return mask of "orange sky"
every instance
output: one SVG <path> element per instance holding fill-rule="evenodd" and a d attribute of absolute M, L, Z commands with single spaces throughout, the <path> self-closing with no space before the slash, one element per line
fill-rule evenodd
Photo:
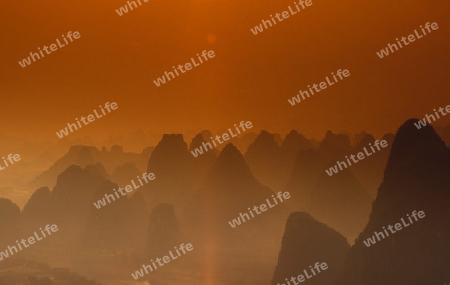
<path fill-rule="evenodd" d="M 256 36 L 249 30 L 271 14 L 285 10 L 295 1 L 213 0 L 162 1 L 151 0 L 120 18 L 115 11 L 127 2 L 122 0 L 96 1 L 18 1 L 3 2 L 0 20 L 2 39 L 0 57 L 1 133 L 39 139 L 50 138 L 58 141 L 55 133 L 77 117 L 86 116 L 101 104 L 116 101 L 119 109 L 72 134 L 72 138 L 89 135 L 93 137 L 134 131 L 139 128 L 154 132 L 179 132 L 194 130 L 227 128 L 240 121 L 252 121 L 255 128 L 285 133 L 292 128 L 309 135 L 322 137 L 326 130 L 358 132 L 364 129 L 377 135 L 394 130 L 409 117 L 422 117 L 433 109 L 450 105 L 448 84 L 450 4 L 446 1 L 387 1 L 313 0 L 312 6 Z M 309 84 L 318 83 L 337 69 L 349 69 L 350 77 L 293 107 L 286 101 Z M 188 62 L 191 57 L 204 50 L 214 50 L 217 57 L 159 87 L 152 82 L 172 66 Z M 375 53 L 400 36 L 407 36 L 427 22 L 438 22 L 439 29 L 384 59 L 379 59 Z M 53 43 L 69 31 L 79 31 L 81 38 L 24 68 L 17 63 L 39 47 Z M 450 115 L 438 123 L 450 123 Z"/>

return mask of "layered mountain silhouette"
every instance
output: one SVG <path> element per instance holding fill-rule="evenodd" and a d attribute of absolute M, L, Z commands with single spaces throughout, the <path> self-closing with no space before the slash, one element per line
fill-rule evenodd
<path fill-rule="evenodd" d="M 285 191 L 292 193 L 292 197 L 288 203 L 292 205 L 294 209 L 309 210 L 311 199 L 311 194 L 320 176 L 322 175 L 326 165 L 323 157 L 317 150 L 309 149 L 307 150 L 300 150 L 297 156 L 290 176 L 285 188 Z"/>
<path fill-rule="evenodd" d="M 194 175 L 194 180 L 196 183 L 193 188 L 199 188 L 205 177 L 205 176 L 209 170 L 212 166 L 218 155 L 218 150 L 214 148 L 212 149 L 208 149 L 208 151 L 204 152 L 193 159 Z M 202 148 L 203 144 L 210 141 L 209 138 L 213 135 L 208 131 L 204 131 L 198 134 L 193 138 L 189 147 L 189 153 L 195 152 L 195 148 Z"/>
<path fill-rule="evenodd" d="M 20 224 L 21 220 L 20 211 L 19 207 L 13 203 L 9 199 L 0 198 L 0 228 L 2 229 L 2 233 L 0 236 L 0 245 L 2 248 L 8 245 L 15 245 L 15 240 L 17 239 L 20 232 Z"/>
<path fill-rule="evenodd" d="M 320 144 L 319 151 L 330 161 L 342 160 L 351 150 L 351 145 L 349 136 L 345 134 L 335 134 L 330 131 L 328 131 L 325 136 L 325 137 Z"/>
<path fill-rule="evenodd" d="M 53 206 L 55 216 L 54 218 L 57 223 L 75 229 L 83 225 L 85 220 L 89 214 L 95 200 L 95 194 L 98 188 L 106 181 L 99 173 L 97 174 L 91 172 L 78 166 L 72 165 L 63 172 L 58 178 L 57 183 L 52 192 Z"/>
<path fill-rule="evenodd" d="M 371 136 L 372 135 L 368 134 L 364 131 L 363 131 L 360 133 L 355 134 L 355 135 L 352 141 L 352 146 L 357 146 L 367 135 Z"/>
<path fill-rule="evenodd" d="M 266 131 L 262 131 L 255 140 L 249 147 L 244 157 L 252 172 L 255 176 L 262 184 L 267 186 L 275 191 L 281 188 L 285 182 L 284 179 L 287 175 L 283 175 L 281 171 L 282 157 L 281 149 L 274 136 Z"/>
<path fill-rule="evenodd" d="M 101 163 L 97 162 L 98 163 L 86 165 L 86 167 L 84 167 L 84 170 L 90 173 L 95 176 L 100 176 L 104 178 L 104 179 L 111 180 L 111 178 L 109 174 Z"/>
<path fill-rule="evenodd" d="M 126 196 L 122 196 L 104 207 L 97 209 L 91 202 L 89 215 L 86 219 L 85 227 L 81 231 L 78 244 L 81 248 L 117 250 L 135 247 L 142 250 L 142 237 L 136 234 L 143 234 L 142 228 L 146 226 L 145 221 L 146 217 L 145 204 L 143 203 L 140 205 L 136 203 L 132 204 L 130 200 Z M 94 200 L 102 199 L 105 194 L 114 194 L 113 189 L 118 189 L 118 185 L 108 181 L 104 181 L 98 188 L 95 193 Z"/>
<path fill-rule="evenodd" d="M 203 185 L 193 196 L 183 212 L 182 219 L 186 225 L 190 235 L 200 239 L 204 236 L 214 235 L 230 246 L 242 246 L 255 235 L 260 235 L 258 241 L 254 240 L 252 245 L 262 244 L 264 237 L 268 235 L 263 228 L 280 228 L 279 220 L 287 215 L 286 206 L 282 204 L 270 209 L 256 217 L 245 222 L 235 228 L 230 227 L 229 222 L 238 217 L 240 213 L 248 213 L 248 208 L 264 203 L 274 194 L 270 189 L 260 184 L 254 177 L 240 152 L 232 144 L 228 144 L 222 151 L 207 176 Z"/>
<path fill-rule="evenodd" d="M 150 258 L 157 256 L 166 255 L 169 250 L 173 250 L 175 246 L 179 245 L 183 242 L 179 222 L 176 216 L 172 205 L 166 204 L 158 204 L 153 210 L 150 216 L 148 227 L 145 254 Z"/>
<path fill-rule="evenodd" d="M 109 152 L 104 147 L 100 152 L 96 147 L 90 146 L 77 145 L 70 148 L 66 155 L 65 155 L 54 163 L 50 168 L 39 175 L 30 183 L 30 187 L 34 188 L 47 187 L 51 188 L 55 185 L 57 176 L 73 164 L 84 168 L 87 165 L 99 163 L 105 167 L 105 173 L 111 173 L 118 167 L 128 163 L 134 163 L 139 168 L 145 169 L 144 166 L 147 162 L 153 148 L 147 148 L 140 154 L 130 153 L 124 152 L 122 146 L 113 146 Z"/>
<path fill-rule="evenodd" d="M 232 144 L 225 145 L 220 153 L 215 148 L 195 158 L 190 152 L 208 140 L 209 132 L 193 133 L 189 149 L 181 134 L 165 134 L 154 149 L 149 147 L 140 154 L 126 153 L 120 146 L 99 150 L 94 147 L 76 146 L 35 180 L 50 187 L 37 187 L 22 211 L 9 200 L 0 199 L 1 225 L 4 230 L 0 242 L 4 247 L 48 224 L 58 224 L 59 233 L 22 253 L 30 256 L 74 264 L 81 273 L 93 272 L 93 277 L 107 267 L 126 275 L 153 258 L 165 256 L 169 250 L 183 243 L 192 243 L 195 251 L 148 277 L 154 285 L 166 281 L 169 275 L 172 283 L 195 279 L 201 284 L 220 282 L 224 284 L 286 283 L 285 278 L 297 276 L 317 262 L 326 262 L 329 269 L 308 280 L 309 283 L 342 285 L 379 284 L 445 284 L 450 260 L 449 229 L 445 226 L 448 219 L 450 152 L 430 125 L 418 130 L 411 119 L 401 127 L 396 135 L 388 134 L 383 136 L 390 146 L 329 177 L 325 170 L 351 153 L 357 153 L 376 139 L 366 131 L 358 134 L 351 143 L 348 135 L 328 132 L 320 144 L 307 139 L 296 131 L 291 131 L 282 142 L 279 136 L 263 131 L 251 143 L 247 136 L 248 151 L 245 156 Z M 92 204 L 147 171 L 139 169 L 145 164 L 148 172 L 154 172 L 157 179 L 99 209 Z M 367 247 L 365 241 L 386 226 L 396 224 L 414 210 L 426 212 L 426 217 L 396 233 Z M 281 189 L 290 193 L 290 199 L 252 218 L 249 209 L 269 201 Z M 289 215 L 291 210 L 300 212 Z"/>
<path fill-rule="evenodd" d="M 302 274 L 309 284 L 332 284 L 340 270 L 350 247 L 347 242 L 345 237 L 340 234 L 326 225 L 318 222 L 308 214 L 304 212 L 295 212 L 290 215 L 287 221 L 284 235 L 282 241 L 277 265 L 270 285 L 287 284 L 286 279 L 291 280 L 291 276 L 297 278 L 298 275 Z M 315 276 L 311 273 L 309 266 L 313 267 L 316 262 L 320 263 L 325 262 L 329 268 L 319 273 Z M 307 271 L 308 275 L 313 276 L 311 280 L 307 280 L 303 270 Z"/>
<path fill-rule="evenodd" d="M 194 167 L 194 157 L 188 152 L 188 148 L 181 134 L 164 134 L 161 140 L 155 148 L 148 162 L 147 173 L 155 173 L 156 179 L 149 184 L 144 188 L 147 201 L 152 208 L 161 203 L 167 203 L 173 205 L 176 212 L 180 211 L 194 192 L 194 185 L 198 183 Z"/>
<path fill-rule="evenodd" d="M 270 277 L 267 270 L 271 267 L 269 260 L 275 260 L 278 249 L 277 242 L 281 239 L 283 228 L 283 221 L 288 217 L 288 211 L 285 204 L 280 204 L 252 218 L 247 209 L 265 203 L 267 199 L 272 199 L 273 192 L 256 180 L 246 163 L 242 155 L 234 145 L 228 144 L 223 149 L 207 176 L 204 183 L 189 201 L 180 218 L 187 239 L 191 241 L 196 247 L 195 254 L 197 266 L 202 269 L 202 274 L 234 283 L 266 280 Z M 252 256 L 251 260 L 267 260 L 264 274 L 255 271 L 255 266 L 250 263 L 248 257 Z M 232 227 L 233 219 L 240 219 L 240 213 L 246 214 L 249 218 Z M 247 272 L 246 276 L 231 274 L 239 268 Z"/>
<path fill-rule="evenodd" d="M 287 134 L 282 143 L 281 147 L 282 165 L 284 172 L 289 173 L 293 166 L 295 162 L 297 156 L 300 151 L 309 149 L 313 149 L 314 147 L 311 142 L 307 139 L 301 134 L 294 130 Z"/>
<path fill-rule="evenodd" d="M 255 140 L 258 135 L 252 132 L 246 132 L 240 137 L 235 138 L 234 142 L 233 140 L 233 145 L 234 145 L 239 149 L 241 153 L 246 153 L 248 148 Z"/>
<path fill-rule="evenodd" d="M 388 144 L 387 148 L 383 148 L 372 155 L 352 165 L 350 169 L 355 176 L 372 197 L 376 197 L 377 191 L 382 181 L 385 167 L 388 159 L 393 140 L 393 134 L 385 134 L 379 141 L 385 140 Z M 356 154 L 360 152 L 364 152 L 364 148 L 366 148 L 370 154 L 371 151 L 369 143 L 373 146 L 376 139 L 371 134 L 365 134 L 354 147 L 352 154 Z"/>
<path fill-rule="evenodd" d="M 448 207 L 450 200 L 449 188 L 450 184 L 450 151 L 430 125 L 419 130 L 413 125 L 418 120 L 409 120 L 399 128 L 392 146 L 391 152 L 384 175 L 384 179 L 379 189 L 377 197 L 373 204 L 372 210 L 368 224 L 353 246 L 347 259 L 337 285 L 382 284 L 443 284 L 449 281 L 450 249 L 448 221 L 450 217 L 450 211 Z M 377 242 L 369 248 L 362 242 L 374 235 L 374 231 L 381 232 L 383 227 L 397 223 L 403 218 L 407 221 L 406 216 L 414 211 L 425 211 L 426 217 Z"/>
<path fill-rule="evenodd" d="M 24 227 L 29 229 L 38 228 L 52 220 L 52 216 L 54 215 L 53 199 L 51 191 L 48 187 L 42 187 L 35 191 L 30 198 L 22 211 L 22 215 Z"/>
<path fill-rule="evenodd" d="M 97 148 L 93 147 L 83 146 L 74 146 L 69 149 L 67 154 L 55 162 L 49 169 L 38 176 L 30 183 L 32 187 L 51 187 L 51 188 L 55 185 L 57 177 L 71 165 L 77 165 L 81 167 L 84 167 L 89 164 L 94 164 L 95 162 L 94 156 L 98 156 L 99 152 Z"/>
<path fill-rule="evenodd" d="M 32 232 L 46 224 L 57 224 L 59 228 L 64 229 L 58 236 L 60 238 L 66 238 L 68 243 L 75 242 L 80 231 L 84 229 L 85 223 L 95 200 L 95 194 L 98 189 L 106 180 L 103 176 L 103 170 L 101 165 L 92 166 L 88 165 L 83 170 L 80 166 L 72 165 L 59 175 L 57 181 L 56 185 L 52 191 L 45 187 L 38 189 L 32 196 L 24 208 L 23 215 L 24 225 L 27 231 Z"/>
<path fill-rule="evenodd" d="M 349 169 L 345 169 L 337 174 L 330 177 L 324 171 L 320 174 L 317 182 L 311 193 L 311 200 L 309 208 L 311 214 L 318 220 L 335 229 L 347 237 L 351 244 L 354 240 L 363 229 L 367 222 L 370 211 L 372 199 L 362 185 L 358 182 Z"/>
<path fill-rule="evenodd" d="M 115 168 L 111 176 L 111 180 L 118 184 L 120 186 L 125 186 L 130 184 L 130 181 L 137 178 L 137 176 L 141 177 L 143 173 L 138 169 L 134 163 L 127 163 L 122 165 Z"/>

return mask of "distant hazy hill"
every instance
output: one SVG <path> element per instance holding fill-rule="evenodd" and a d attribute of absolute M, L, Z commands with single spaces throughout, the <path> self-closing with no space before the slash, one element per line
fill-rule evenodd
<path fill-rule="evenodd" d="M 134 163 L 139 168 L 145 165 L 151 153 L 151 149 L 145 149 L 141 154 L 129 153 L 124 153 L 122 147 L 117 146 L 113 146 L 109 152 L 104 147 L 100 152 L 96 147 L 79 145 L 77 146 L 72 146 L 66 154 L 55 162 L 50 168 L 39 175 L 30 183 L 30 187 L 34 188 L 45 187 L 53 187 L 55 184 L 57 176 L 71 165 L 77 165 L 81 167 L 84 167 L 89 164 L 101 163 L 105 168 L 107 172 L 111 174 L 115 168 L 116 168 L 127 163 Z"/>

